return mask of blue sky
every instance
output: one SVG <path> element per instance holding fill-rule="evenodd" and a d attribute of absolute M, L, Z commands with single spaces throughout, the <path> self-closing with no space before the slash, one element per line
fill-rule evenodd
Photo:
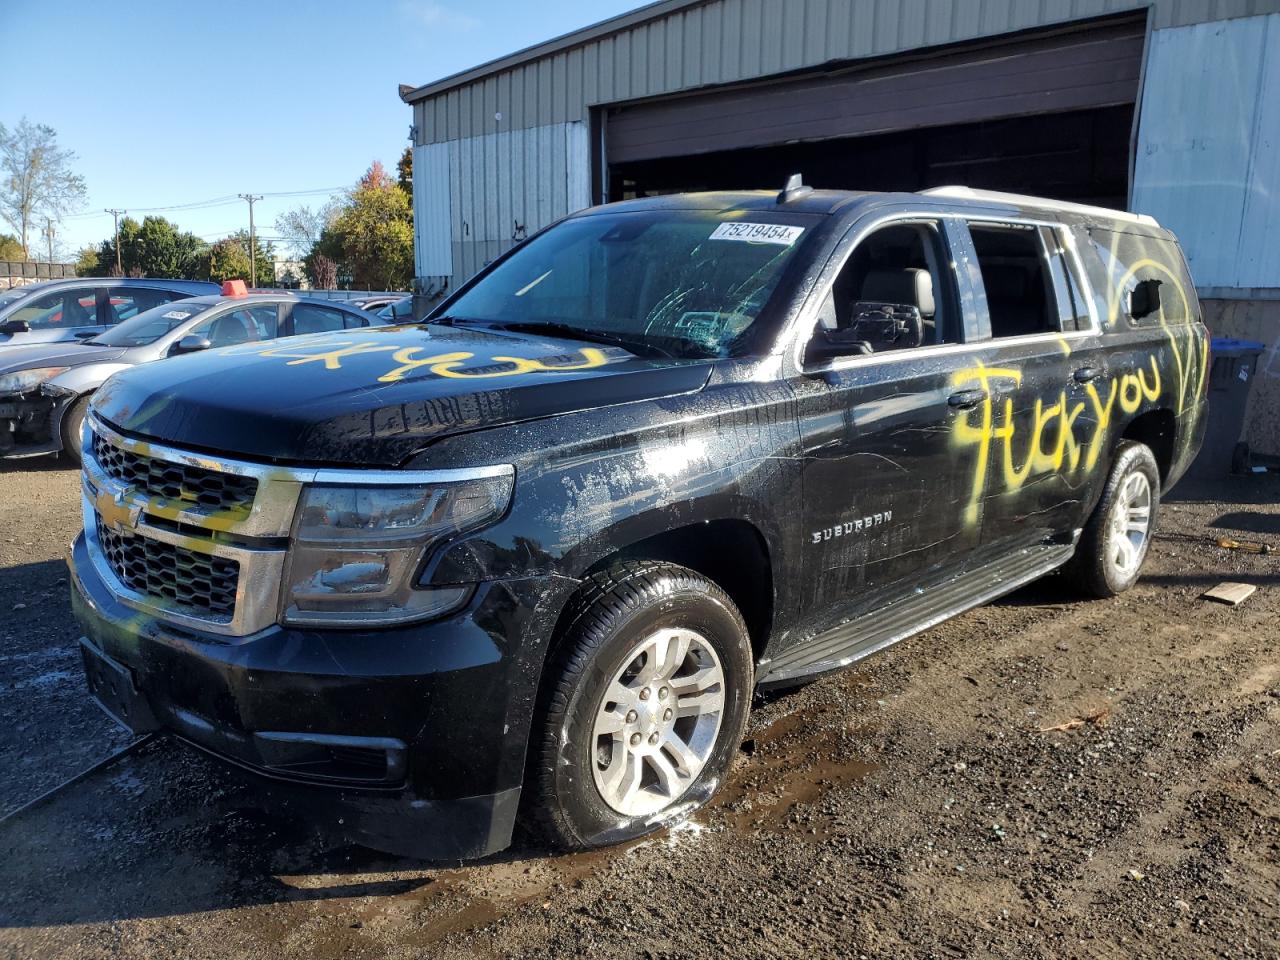
<path fill-rule="evenodd" d="M 87 215 L 64 220 L 59 241 L 69 252 L 109 236 L 113 222 L 102 208 L 137 210 L 188 204 L 245 192 L 260 194 L 349 186 L 377 158 L 391 169 L 406 144 L 412 111 L 397 98 L 398 83 L 422 84 L 639 6 L 642 0 L 370 0 L 363 2 L 152 2 L 112 4 L 74 0 L 59 5 L 52 19 L 47 0 L 5 0 L 0 27 L 6 46 L 0 73 L 0 121 L 10 126 L 22 117 L 55 127 L 61 144 L 80 155 L 76 167 L 88 183 Z M 247 204 L 235 201 L 222 206 L 155 212 L 210 240 L 247 225 Z M 294 205 L 324 203 L 324 194 L 261 200 L 254 210 L 261 234 L 273 235 L 275 216 Z"/>

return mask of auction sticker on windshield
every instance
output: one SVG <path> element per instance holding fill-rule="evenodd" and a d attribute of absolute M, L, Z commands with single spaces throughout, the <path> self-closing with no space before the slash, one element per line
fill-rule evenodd
<path fill-rule="evenodd" d="M 711 235 L 710 239 L 741 241 L 757 243 L 769 243 L 790 246 L 803 232 L 805 227 L 788 225 L 742 222 L 726 222 L 718 225 Z"/>

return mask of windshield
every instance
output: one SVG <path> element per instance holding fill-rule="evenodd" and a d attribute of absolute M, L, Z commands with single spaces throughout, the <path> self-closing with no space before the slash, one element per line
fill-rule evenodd
<path fill-rule="evenodd" d="M 651 346 L 657 351 L 683 357 L 721 357 L 730 355 L 766 306 L 811 219 L 800 215 L 757 212 L 735 217 L 712 211 L 656 211 L 595 215 L 569 220 L 525 243 L 481 281 L 445 308 L 448 320 L 528 327 L 544 323 L 556 326 L 555 336 L 572 336 L 574 330 Z"/>
<path fill-rule="evenodd" d="M 184 300 L 177 303 L 168 303 L 143 312 L 128 320 L 122 322 L 106 332 L 86 342 L 91 344 L 120 347 L 133 347 L 149 345 L 199 313 L 211 308 L 214 304 L 194 303 L 189 300 Z"/>
<path fill-rule="evenodd" d="M 376 312 L 376 316 L 389 321 L 412 319 L 413 309 L 413 298 L 409 296 L 389 303 Z"/>
<path fill-rule="evenodd" d="M 5 307 L 28 295 L 30 291 L 24 288 L 14 288 L 0 293 L 0 309 Z"/>

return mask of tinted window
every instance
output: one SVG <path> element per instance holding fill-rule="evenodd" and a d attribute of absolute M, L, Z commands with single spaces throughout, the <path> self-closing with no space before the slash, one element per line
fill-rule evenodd
<path fill-rule="evenodd" d="M 356 314 L 344 314 L 344 325 L 348 329 L 365 327 L 369 325 L 369 321 L 367 317 L 362 317 Z"/>
<path fill-rule="evenodd" d="M 1159 324 L 1162 320 L 1171 323 L 1186 323 L 1195 320 L 1195 290 L 1178 247 L 1170 241 L 1157 237 L 1100 228 L 1089 228 L 1088 233 L 1092 248 L 1101 262 L 1106 280 L 1103 298 L 1110 321 L 1122 315 L 1135 325 Z M 1159 281 L 1160 310 L 1138 319 L 1131 318 L 1128 312 L 1130 295 L 1137 283 L 1148 279 Z"/>
<path fill-rule="evenodd" d="M 1029 226 L 969 224 L 985 289 L 992 337 L 1000 338 L 1060 331 L 1056 298 L 1046 266 L 1046 256 L 1038 229 Z"/>
<path fill-rule="evenodd" d="M 113 324 L 129 319 L 143 312 L 177 299 L 179 295 L 163 290 L 143 288 L 125 288 L 108 288 L 108 306 L 107 317 L 108 323 Z"/>
<path fill-rule="evenodd" d="M 92 326 L 97 325 L 96 306 L 96 292 L 92 289 L 79 288 L 51 293 L 35 298 L 18 308 L 6 319 L 25 322 L 33 329 L 50 329 Z"/>
<path fill-rule="evenodd" d="M 296 303 L 292 309 L 293 333 L 297 335 L 331 332 L 346 328 L 343 312 L 337 309 L 304 303 Z"/>

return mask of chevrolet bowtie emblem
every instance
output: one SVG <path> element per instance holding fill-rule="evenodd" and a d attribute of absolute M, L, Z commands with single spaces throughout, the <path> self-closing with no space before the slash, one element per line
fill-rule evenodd
<path fill-rule="evenodd" d="M 141 512 L 141 506 L 125 503 L 123 490 L 114 494 L 107 490 L 101 490 L 95 499 L 95 507 L 104 524 L 110 529 L 124 531 L 136 528 Z"/>

